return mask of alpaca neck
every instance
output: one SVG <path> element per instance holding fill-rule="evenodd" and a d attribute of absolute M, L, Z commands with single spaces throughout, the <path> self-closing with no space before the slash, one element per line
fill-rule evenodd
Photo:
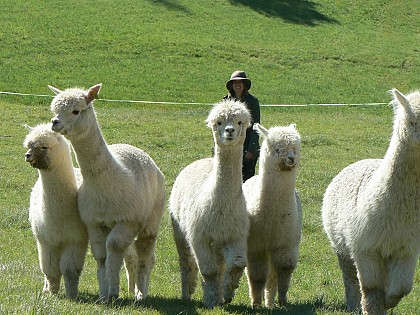
<path fill-rule="evenodd" d="M 73 147 L 76 153 L 78 163 L 82 172 L 83 176 L 97 176 L 103 174 L 104 172 L 115 164 L 114 158 L 108 147 L 104 138 L 96 121 L 93 123 L 90 126 L 81 136 L 70 139 Z"/>
<path fill-rule="evenodd" d="M 395 135 L 391 138 L 391 142 L 383 161 L 380 166 L 375 172 L 369 183 L 370 188 L 366 188 L 366 192 L 371 195 L 370 191 L 373 191 L 380 196 L 372 196 L 376 200 L 383 200 L 383 207 L 373 209 L 380 209 L 382 217 L 389 217 L 389 222 L 403 223 L 403 225 L 418 221 L 418 192 L 420 173 L 420 147 L 412 144 L 400 142 Z"/>
<path fill-rule="evenodd" d="M 382 172 L 386 178 L 386 182 L 396 182 L 397 187 L 404 185 L 413 185 L 412 181 L 417 182 L 420 177 L 420 147 L 416 145 L 402 141 L 395 135 L 392 136 L 389 147 L 385 156 L 382 167 L 385 168 Z"/>
<path fill-rule="evenodd" d="M 64 158 L 61 162 L 60 166 L 53 169 L 44 169 L 38 170 L 39 174 L 44 190 L 48 192 L 48 194 L 52 194 L 52 191 L 63 191 L 67 194 L 67 190 L 77 190 L 77 185 L 73 167 L 70 156 Z M 63 187 L 67 189 L 63 190 Z"/>
<path fill-rule="evenodd" d="M 282 171 L 277 168 L 270 168 L 266 167 L 262 162 L 261 164 L 259 174 L 260 174 L 261 186 L 262 193 L 261 200 L 270 200 L 277 199 L 294 198 L 295 185 L 296 181 L 296 177 L 297 173 L 295 168 L 289 171 Z"/>
<path fill-rule="evenodd" d="M 215 188 L 226 192 L 227 191 L 237 190 L 239 192 L 242 186 L 242 146 L 238 146 L 226 148 L 221 148 L 217 146 L 215 148 L 215 154 L 212 175 L 211 175 Z"/>

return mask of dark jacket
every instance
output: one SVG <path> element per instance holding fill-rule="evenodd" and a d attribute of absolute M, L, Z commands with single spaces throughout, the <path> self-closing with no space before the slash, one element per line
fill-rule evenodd
<path fill-rule="evenodd" d="M 253 123 L 260 123 L 260 107 L 258 99 L 247 91 L 246 91 L 242 97 L 239 101 L 243 101 L 250 112 L 251 116 L 251 122 L 250 126 L 247 130 L 246 134 L 246 138 L 244 144 L 244 153 L 249 152 L 253 153 L 254 160 L 258 159 L 260 146 L 259 145 L 259 136 L 257 132 L 253 130 Z M 236 99 L 230 93 L 223 98 L 226 99 L 231 98 Z"/>

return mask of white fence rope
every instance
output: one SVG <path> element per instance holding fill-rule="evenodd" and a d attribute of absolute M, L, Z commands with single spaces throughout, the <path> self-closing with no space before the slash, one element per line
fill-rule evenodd
<path fill-rule="evenodd" d="M 298 107 L 321 106 L 373 106 L 384 105 L 388 103 L 383 103 L 377 102 L 379 103 L 320 103 L 298 104 L 261 104 L 260 107 Z M 102 101 L 108 102 L 131 103 L 155 104 L 176 105 L 212 105 L 215 103 L 209 103 L 187 102 L 173 102 L 157 101 L 135 100 L 125 100 L 103 99 L 100 98 L 97 100 Z M 50 98 L 54 97 L 53 95 L 37 94 L 33 94 L 12 92 L 0 91 L 0 94 L 7 95 L 23 96 L 46 97 L 50 97 Z"/>

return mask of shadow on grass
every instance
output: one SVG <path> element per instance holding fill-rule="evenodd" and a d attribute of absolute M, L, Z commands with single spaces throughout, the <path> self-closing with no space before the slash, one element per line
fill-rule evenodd
<path fill-rule="evenodd" d="M 103 303 L 104 307 L 115 309 L 123 309 L 129 307 L 135 308 L 140 311 L 153 310 L 163 314 L 182 314 L 197 315 L 201 313 L 204 308 L 201 301 L 194 300 L 189 302 L 184 301 L 179 298 L 171 298 L 160 296 L 148 296 L 145 300 L 138 302 L 131 298 L 121 298 L 109 303 Z M 319 310 L 342 311 L 346 311 L 345 304 L 327 304 L 321 296 L 312 301 L 304 301 L 303 303 L 289 304 L 286 307 L 270 309 L 263 307 L 253 308 L 249 305 L 228 304 L 221 307 L 222 309 L 230 314 L 259 314 L 266 315 L 301 314 L 310 315 L 317 314 Z M 98 296 L 87 293 L 80 293 L 79 298 L 79 303 L 86 304 L 101 304 L 97 302 Z"/>
<path fill-rule="evenodd" d="M 187 302 L 177 298 L 170 298 L 159 296 L 149 296 L 145 299 L 141 301 L 137 301 L 133 298 L 119 298 L 111 302 L 99 302 L 98 295 L 96 295 L 84 292 L 79 292 L 78 302 L 82 304 L 95 304 L 102 305 L 107 308 L 117 309 L 123 309 L 130 307 L 137 309 L 140 311 L 145 310 L 155 310 L 163 314 L 180 314 L 199 315 L 197 309 L 203 306 L 200 302 L 196 301 Z"/>
<path fill-rule="evenodd" d="M 189 9 L 186 7 L 180 4 L 179 4 L 177 0 L 148 0 L 151 2 L 162 5 L 163 6 L 170 10 L 179 11 L 186 13 L 189 13 Z"/>
<path fill-rule="evenodd" d="M 229 0 L 233 4 L 238 4 L 250 7 L 251 8 L 259 13 L 269 17 L 278 17 L 289 23 L 311 26 L 315 26 L 321 23 L 329 23 L 340 24 L 336 19 L 328 17 L 317 10 L 318 4 L 316 2 L 307 0 L 272 0 L 268 1 L 264 0 Z"/>

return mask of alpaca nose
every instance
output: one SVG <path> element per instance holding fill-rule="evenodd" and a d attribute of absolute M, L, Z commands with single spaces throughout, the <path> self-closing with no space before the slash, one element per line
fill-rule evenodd
<path fill-rule="evenodd" d="M 231 134 L 236 130 L 232 127 L 227 127 L 226 126 L 225 131 Z"/>
<path fill-rule="evenodd" d="M 290 165 L 294 164 L 295 160 L 295 154 L 293 152 L 289 152 L 287 155 L 287 156 L 286 160 L 289 165 Z"/>
<path fill-rule="evenodd" d="M 55 117 L 51 119 L 52 125 L 54 126 L 60 122 L 58 118 L 56 117 Z"/>
<path fill-rule="evenodd" d="M 25 153 L 25 157 L 27 158 L 31 156 L 31 154 L 29 150 Z"/>

